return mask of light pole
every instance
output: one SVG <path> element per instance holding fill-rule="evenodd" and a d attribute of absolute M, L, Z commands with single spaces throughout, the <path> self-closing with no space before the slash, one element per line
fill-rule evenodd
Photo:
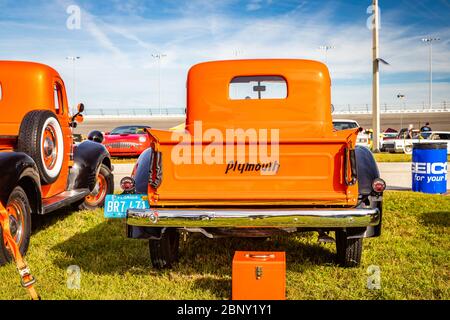
<path fill-rule="evenodd" d="M 373 76 L 372 99 L 372 123 L 373 137 L 374 139 L 372 148 L 374 152 L 379 152 L 380 123 L 380 106 L 379 97 L 380 99 L 379 90 L 379 49 L 379 13 L 378 0 L 373 0 L 373 4 L 372 6 L 374 15 L 373 20 L 373 25 L 372 29 L 373 37 L 373 46 L 372 50 L 373 58 Z"/>
<path fill-rule="evenodd" d="M 441 39 L 429 37 L 421 39 L 421 41 L 429 45 L 429 70 L 430 74 L 429 91 L 429 108 L 431 111 L 432 107 L 432 83 L 433 79 L 432 72 L 433 71 L 432 66 L 432 52 L 433 54 L 432 47 L 432 43 L 435 41 L 441 41 L 439 40 Z"/>
<path fill-rule="evenodd" d="M 328 62 L 328 51 L 336 48 L 334 47 L 336 46 L 326 45 L 322 45 L 324 46 L 319 46 L 319 49 L 323 51 L 324 51 L 324 57 L 325 55 L 324 61 L 327 66 Z"/>
<path fill-rule="evenodd" d="M 166 54 L 156 53 L 158 54 L 152 54 L 152 57 L 158 60 L 158 103 L 160 115 L 162 115 L 161 102 L 161 59 L 167 56 Z"/>
<path fill-rule="evenodd" d="M 402 109 L 403 109 L 401 113 L 400 112 L 401 117 L 400 115 L 401 120 L 400 131 L 403 127 L 403 115 L 405 108 L 405 104 L 404 99 L 406 98 L 404 94 L 399 94 L 398 93 L 397 98 L 403 102 L 402 105 Z"/>
<path fill-rule="evenodd" d="M 78 56 L 69 56 L 65 59 L 68 60 L 72 62 L 72 82 L 73 80 L 72 89 L 72 103 L 73 103 L 72 108 L 72 110 L 77 103 L 75 94 L 76 94 L 75 88 L 76 84 L 75 69 L 75 62 L 81 58 Z M 72 111 L 73 113 L 73 110 Z"/>
<path fill-rule="evenodd" d="M 235 49 L 233 52 L 233 54 L 236 59 L 242 55 L 243 53 L 244 52 L 240 49 Z"/>
<path fill-rule="evenodd" d="M 379 152 L 379 148 L 380 128 L 381 127 L 380 120 L 380 63 L 386 65 L 390 65 L 385 60 L 379 57 L 379 40 L 380 18 L 380 9 L 378 5 L 378 0 L 373 0 L 372 5 L 373 14 L 372 33 L 373 42 L 372 53 L 373 79 L 372 84 L 372 122 L 373 138 L 374 136 L 372 151 L 375 152 Z"/>

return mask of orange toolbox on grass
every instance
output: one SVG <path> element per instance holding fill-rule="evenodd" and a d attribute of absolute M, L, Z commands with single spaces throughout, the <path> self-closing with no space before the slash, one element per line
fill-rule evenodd
<path fill-rule="evenodd" d="M 232 267 L 232 300 L 286 300 L 286 265 L 285 252 L 248 252 L 236 251 L 234 257 Z"/>

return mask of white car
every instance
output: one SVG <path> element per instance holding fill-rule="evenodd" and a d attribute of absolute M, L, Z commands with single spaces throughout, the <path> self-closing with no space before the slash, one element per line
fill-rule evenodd
<path fill-rule="evenodd" d="M 394 153 L 399 153 L 412 154 L 413 148 L 413 143 L 438 142 L 447 142 L 447 153 L 450 154 L 450 132 L 440 131 L 434 131 L 430 133 L 427 133 L 428 138 L 424 138 L 417 132 L 413 135 L 413 139 L 406 138 L 406 133 L 405 129 L 402 129 L 396 139 L 387 141 L 383 143 L 383 149 L 389 152 Z"/>
<path fill-rule="evenodd" d="M 356 128 L 360 127 L 360 126 L 357 121 L 353 120 L 343 119 L 337 119 L 333 120 L 333 125 L 334 129 L 338 130 L 343 130 Z M 357 137 L 357 140 L 356 145 L 363 146 L 369 148 L 370 148 L 370 138 L 369 134 L 362 132 L 360 132 Z"/>

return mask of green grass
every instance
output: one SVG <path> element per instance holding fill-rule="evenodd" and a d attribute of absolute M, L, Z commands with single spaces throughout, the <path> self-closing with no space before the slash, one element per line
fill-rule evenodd
<path fill-rule="evenodd" d="M 374 156 L 377 162 L 411 162 L 412 160 L 412 155 L 402 154 L 379 153 L 378 154 L 377 152 Z M 450 154 L 448 157 L 448 161 L 450 162 Z"/>
<path fill-rule="evenodd" d="M 333 261 L 335 249 L 333 244 L 321 245 L 316 242 L 317 236 L 314 232 L 290 237 L 276 237 L 263 242 L 240 239 L 207 239 L 199 235 L 189 236 L 187 242 L 182 242 L 180 263 L 172 270 L 160 272 L 150 266 L 147 241 L 125 239 L 123 221 L 103 219 L 101 210 L 93 212 L 63 212 L 39 220 L 41 225 L 34 232 L 27 260 L 38 281 L 36 287 L 43 299 L 229 299 L 231 288 L 231 264 L 234 250 L 275 250 L 287 252 L 287 299 L 450 299 L 450 197 L 418 194 L 407 192 L 385 192 L 383 231 L 382 237 L 364 240 L 363 262 L 359 268 L 346 269 L 336 266 Z M 28 299 L 26 292 L 20 287 L 17 272 L 12 264 L 0 268 L 0 299 Z M 69 290 L 66 285 L 66 270 L 69 265 L 78 265 L 82 268 L 81 290 Z M 366 288 L 367 278 L 367 267 L 375 264 L 381 268 L 381 290 L 370 290 Z"/>

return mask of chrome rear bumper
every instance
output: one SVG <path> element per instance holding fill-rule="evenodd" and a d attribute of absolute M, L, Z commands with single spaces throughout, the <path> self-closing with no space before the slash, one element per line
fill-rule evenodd
<path fill-rule="evenodd" d="M 380 213 L 378 209 L 242 209 L 238 208 L 234 209 L 180 209 L 176 208 L 166 209 L 157 209 L 145 209 L 144 210 L 132 209 L 127 210 L 127 224 L 131 226 L 150 227 L 176 227 L 180 228 L 189 227 L 283 227 L 326 228 L 360 227 L 377 226 L 380 222 Z"/>

